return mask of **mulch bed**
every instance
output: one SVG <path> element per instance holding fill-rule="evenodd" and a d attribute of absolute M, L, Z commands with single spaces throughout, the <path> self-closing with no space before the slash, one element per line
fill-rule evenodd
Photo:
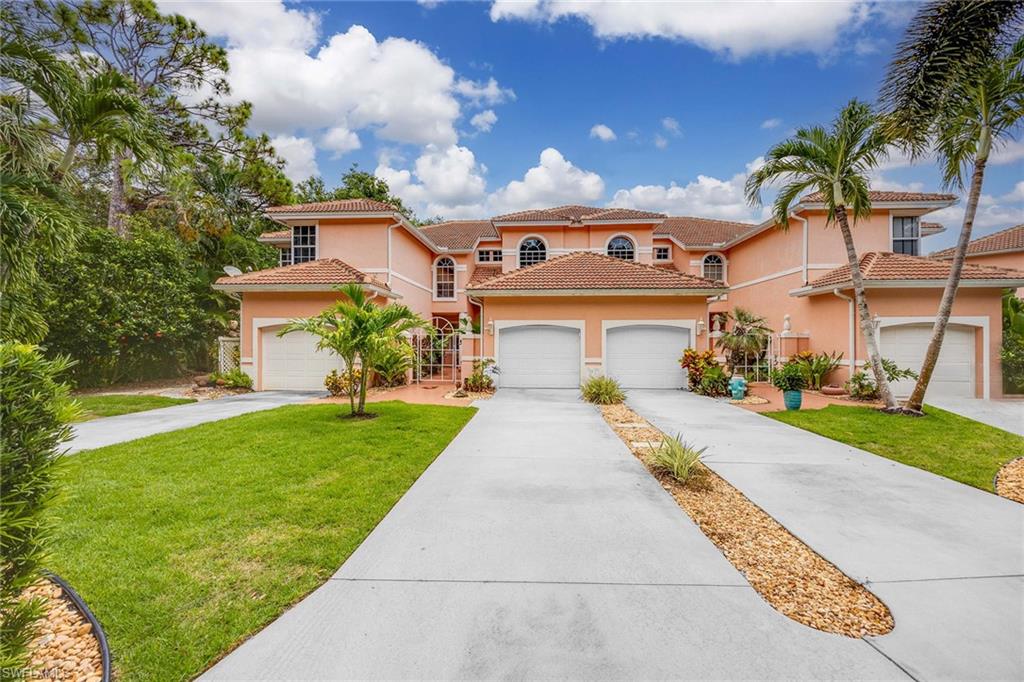
<path fill-rule="evenodd" d="M 996 477 L 995 488 L 997 494 L 1024 505 L 1024 457 L 1018 457 L 1004 465 L 999 471 Z"/>
<path fill-rule="evenodd" d="M 43 581 L 26 590 L 26 597 L 40 597 L 46 600 L 45 613 L 39 624 L 41 630 L 31 645 L 31 666 L 37 670 L 37 676 L 43 679 L 55 679 L 79 682 L 100 682 L 102 678 L 102 658 L 99 644 L 92 631 L 92 626 L 70 602 L 64 598 L 62 588 L 49 581 Z"/>
<path fill-rule="evenodd" d="M 855 637 L 884 635 L 893 629 L 894 621 L 887 607 L 872 593 L 813 551 L 731 485 L 705 466 L 699 465 L 696 473 L 685 485 L 651 467 L 646 460 L 651 450 L 642 444 L 646 441 L 660 442 L 664 435 L 623 404 L 601 407 L 604 418 L 630 449 L 733 565 L 744 574 L 754 589 L 773 607 L 791 619 L 822 631 Z"/>

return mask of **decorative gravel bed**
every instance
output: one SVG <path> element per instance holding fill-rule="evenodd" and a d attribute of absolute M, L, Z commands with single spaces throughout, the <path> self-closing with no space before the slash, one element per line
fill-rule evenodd
<path fill-rule="evenodd" d="M 45 614 L 40 623 L 40 632 L 32 644 L 31 666 L 37 670 L 37 676 L 46 679 L 56 679 L 77 682 L 99 682 L 103 679 L 101 649 L 90 624 L 63 594 L 59 586 L 47 580 L 27 589 L 27 597 L 40 597 L 46 600 Z"/>
<path fill-rule="evenodd" d="M 995 485 L 996 493 L 1001 496 L 1010 499 L 1024 505 L 1024 457 L 1018 457 L 1004 465 L 997 474 Z"/>
<path fill-rule="evenodd" d="M 605 420 L 678 503 L 768 603 L 791 619 L 819 630 L 854 637 L 886 634 L 894 628 L 893 619 L 887 607 L 873 594 L 809 548 L 722 478 L 703 465 L 698 465 L 698 472 L 684 485 L 650 467 L 646 459 L 650 451 L 647 442 L 659 442 L 666 436 L 624 405 L 611 405 L 601 407 Z"/>

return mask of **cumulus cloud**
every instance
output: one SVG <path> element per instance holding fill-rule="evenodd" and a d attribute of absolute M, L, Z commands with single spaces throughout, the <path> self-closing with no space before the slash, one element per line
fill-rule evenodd
<path fill-rule="evenodd" d="M 767 2 L 622 2 L 614 0 L 593 0 L 589 2 L 564 2 L 553 0 L 495 0 L 490 9 L 491 21 L 516 20 L 551 24 L 563 19 L 577 18 L 589 24 L 595 36 L 604 40 L 658 38 L 686 41 L 736 60 L 759 54 L 808 52 L 827 56 L 841 37 L 846 40 L 852 30 L 862 25 L 875 8 L 863 0 L 838 0 L 816 3 Z"/>
<path fill-rule="evenodd" d="M 486 83 L 482 83 L 466 79 L 459 79 L 455 84 L 454 91 L 476 104 L 485 104 L 492 105 L 515 99 L 514 90 L 501 87 L 492 76 Z"/>
<path fill-rule="evenodd" d="M 996 147 L 991 156 L 991 163 L 995 165 L 1001 165 L 1018 162 L 1024 160 L 1024 140 L 1010 140 Z"/>
<path fill-rule="evenodd" d="M 285 160 L 286 166 L 284 171 L 286 176 L 293 181 L 299 181 L 307 178 L 312 175 L 318 175 L 319 171 L 316 160 L 316 152 L 313 142 L 308 138 L 302 138 L 291 135 L 281 135 L 272 138 L 271 142 L 277 154 Z"/>
<path fill-rule="evenodd" d="M 679 136 L 682 132 L 679 122 L 674 117 L 665 117 L 661 119 L 661 124 L 663 129 L 673 136 Z"/>
<path fill-rule="evenodd" d="M 541 152 L 538 165 L 531 168 L 524 174 L 523 179 L 510 182 L 489 196 L 488 207 L 494 215 L 543 206 L 552 206 L 569 203 L 585 203 L 598 201 L 604 193 L 604 180 L 596 173 L 580 169 L 565 158 L 556 148 L 546 148 Z"/>
<path fill-rule="evenodd" d="M 654 142 L 655 146 L 659 149 L 665 149 L 669 143 L 667 138 L 660 134 L 656 134 L 654 137 Z"/>
<path fill-rule="evenodd" d="M 778 118 L 770 118 L 763 121 L 760 126 L 763 129 L 769 130 L 774 129 L 778 127 L 782 124 L 782 119 Z"/>
<path fill-rule="evenodd" d="M 590 130 L 590 137 L 598 139 L 604 142 L 609 142 L 617 139 L 615 132 L 608 126 L 600 123 L 594 125 Z"/>
<path fill-rule="evenodd" d="M 491 109 L 487 109 L 476 114 L 470 119 L 470 123 L 478 132 L 490 132 L 498 118 L 495 112 Z"/>
<path fill-rule="evenodd" d="M 334 152 L 331 158 L 338 158 L 348 152 L 361 148 L 361 142 L 358 136 L 355 132 L 349 130 L 343 126 L 337 126 L 328 130 L 320 141 L 321 146 Z"/>
<path fill-rule="evenodd" d="M 686 215 L 744 222 L 758 222 L 767 216 L 767 209 L 751 207 L 745 202 L 744 187 L 747 176 L 764 162 L 760 157 L 747 165 L 744 171 L 724 180 L 710 176 L 698 175 L 697 179 L 683 185 L 672 183 L 668 185 L 640 185 L 616 191 L 608 205 L 662 212 L 674 215 Z"/>
<path fill-rule="evenodd" d="M 485 196 L 486 182 L 483 176 L 485 170 L 476 160 L 472 151 L 463 146 L 453 145 L 442 148 L 435 145 L 428 145 L 414 163 L 412 170 L 395 168 L 390 165 L 396 161 L 385 154 L 381 156 L 374 174 L 388 182 L 391 190 L 418 211 L 426 215 L 443 215 L 450 218 L 463 217 L 479 217 L 482 213 L 481 203 Z"/>

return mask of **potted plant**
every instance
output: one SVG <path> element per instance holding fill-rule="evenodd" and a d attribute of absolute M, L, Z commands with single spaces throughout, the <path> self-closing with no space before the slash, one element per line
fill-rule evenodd
<path fill-rule="evenodd" d="M 794 363 L 788 363 L 778 368 L 771 373 L 771 382 L 773 386 L 783 392 L 784 403 L 787 410 L 799 410 L 802 402 L 802 395 L 801 391 L 806 385 L 806 379 L 800 366 Z"/>

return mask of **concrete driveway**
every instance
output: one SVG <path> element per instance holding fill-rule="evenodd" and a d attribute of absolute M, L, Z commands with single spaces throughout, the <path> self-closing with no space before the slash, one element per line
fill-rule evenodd
<path fill-rule="evenodd" d="M 322 391 L 262 391 L 213 400 L 209 400 L 123 415 L 97 419 L 75 425 L 73 429 L 73 437 L 68 450 L 69 454 L 137 439 L 151 435 L 180 429 L 244 414 L 307 401 L 326 394 Z"/>
<path fill-rule="evenodd" d="M 892 461 L 724 403 L 679 391 L 630 391 L 627 403 L 666 433 L 679 433 L 698 446 L 708 446 L 705 463 L 806 543 L 854 579 L 863 582 L 890 607 L 896 623 L 893 633 L 868 640 L 917 679 L 1024 679 L 1024 507 L 1010 500 Z"/>
<path fill-rule="evenodd" d="M 988 400 L 965 398 L 937 398 L 927 398 L 926 402 L 939 408 L 1016 434 L 1024 436 L 1024 400 Z"/>
<path fill-rule="evenodd" d="M 818 632 L 787 619 L 766 604 L 611 432 L 594 407 L 578 401 L 575 391 L 503 391 L 490 400 L 405 495 L 331 580 L 209 670 L 201 679 L 667 679 L 906 679 L 905 674 L 868 642 Z"/>

